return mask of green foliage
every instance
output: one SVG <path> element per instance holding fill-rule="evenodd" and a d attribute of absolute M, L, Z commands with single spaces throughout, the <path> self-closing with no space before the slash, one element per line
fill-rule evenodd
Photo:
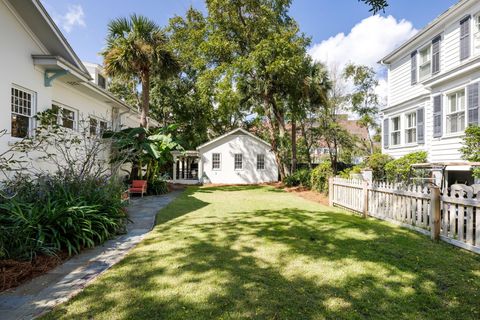
<path fill-rule="evenodd" d="M 370 169 L 372 170 L 373 178 L 373 180 L 378 181 L 382 181 L 386 180 L 386 173 L 385 168 L 387 164 L 388 163 L 394 159 L 391 156 L 377 152 L 371 155 L 366 159 L 365 166 Z"/>
<path fill-rule="evenodd" d="M 465 135 L 464 139 L 463 146 L 460 150 L 462 154 L 462 159 L 472 162 L 480 162 L 480 126 L 475 126 L 470 126 L 465 129 Z M 473 173 L 475 177 L 480 179 L 480 167 L 473 168 Z"/>
<path fill-rule="evenodd" d="M 303 187 L 310 188 L 311 186 L 311 170 L 307 169 L 300 169 L 296 171 L 291 175 L 285 177 L 284 182 L 287 187 L 301 186 Z"/>
<path fill-rule="evenodd" d="M 160 195 L 168 193 L 168 184 L 166 178 L 167 177 L 159 176 L 154 176 L 147 180 L 148 188 L 148 194 L 151 195 Z"/>
<path fill-rule="evenodd" d="M 385 11 L 385 8 L 388 7 L 388 3 L 387 0 L 358 0 L 362 2 L 363 2 L 369 6 L 370 6 L 370 12 L 373 12 L 371 13 L 376 14 L 381 11 Z"/>
<path fill-rule="evenodd" d="M 319 192 L 326 193 L 328 192 L 329 182 L 329 178 L 334 175 L 330 161 L 325 161 L 320 164 L 314 169 L 312 170 L 311 175 L 311 188 Z"/>
<path fill-rule="evenodd" d="M 58 174 L 54 176 L 46 176 L 33 180 L 23 176 L 11 182 L 7 188 L 9 193 L 15 195 L 10 199 L 1 201 L 0 206 L 0 258 L 21 259 L 31 259 L 38 254 L 53 255 L 62 250 L 66 250 L 70 254 L 78 253 L 82 248 L 92 247 L 105 241 L 114 235 L 124 230 L 127 218 L 121 198 L 125 186 L 113 180 L 107 181 L 93 177 L 86 177 L 82 180 L 68 175 Z"/>
<path fill-rule="evenodd" d="M 423 163 L 427 162 L 427 151 L 419 151 L 412 153 L 408 154 L 398 159 L 388 162 L 385 166 L 385 170 L 386 176 L 388 181 L 393 182 L 408 182 L 411 165 L 417 163 Z"/>
<path fill-rule="evenodd" d="M 362 167 L 358 165 L 355 166 L 350 168 L 348 168 L 340 172 L 339 175 L 342 178 L 349 179 L 351 176 L 351 174 L 360 174 L 362 169 Z"/>

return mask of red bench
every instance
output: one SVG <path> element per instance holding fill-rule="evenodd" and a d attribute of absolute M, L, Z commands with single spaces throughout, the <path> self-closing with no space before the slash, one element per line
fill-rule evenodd
<path fill-rule="evenodd" d="M 128 190 L 129 194 L 134 194 L 132 193 L 140 194 L 143 198 L 143 196 L 147 191 L 147 181 L 145 180 L 133 180 L 132 183 L 131 187 Z"/>

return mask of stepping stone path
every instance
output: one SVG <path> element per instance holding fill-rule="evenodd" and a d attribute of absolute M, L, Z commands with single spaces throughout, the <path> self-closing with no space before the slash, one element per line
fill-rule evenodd
<path fill-rule="evenodd" d="M 45 274 L 38 277 L 14 289 L 6 291 L 0 294 L 0 318 L 4 320 L 31 319 L 39 316 L 49 311 L 57 305 L 65 302 L 78 293 L 90 282 L 112 266 L 120 261 L 131 249 L 137 245 L 154 226 L 156 214 L 178 196 L 183 191 L 177 190 L 165 195 L 132 199 L 128 209 L 132 223 L 128 223 L 127 233 L 94 248 L 86 250 L 68 260 L 63 264 Z"/>

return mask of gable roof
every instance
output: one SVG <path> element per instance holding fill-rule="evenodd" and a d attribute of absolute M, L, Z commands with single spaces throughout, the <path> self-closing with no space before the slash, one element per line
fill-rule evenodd
<path fill-rule="evenodd" d="M 474 4 L 476 0 L 460 0 L 444 12 L 422 29 L 415 35 L 393 51 L 379 61 L 380 64 L 390 64 L 397 54 L 406 51 L 409 53 L 415 49 L 410 48 L 413 43 L 419 39 L 439 25 L 446 19 L 456 13 L 462 8 L 468 4 Z"/>
<path fill-rule="evenodd" d="M 45 48 L 48 50 L 50 55 L 62 57 L 64 59 L 81 71 L 87 79 L 91 78 L 89 73 L 60 30 L 39 0 L 7 0 L 23 21 L 35 35 Z"/>
<path fill-rule="evenodd" d="M 254 139 L 259 142 L 264 144 L 269 147 L 271 147 L 271 145 L 267 142 L 254 135 L 246 130 L 242 128 L 237 128 L 225 134 L 211 140 L 197 147 L 196 150 L 199 150 L 220 140 L 224 138 L 234 134 L 241 133 L 246 135 Z"/>

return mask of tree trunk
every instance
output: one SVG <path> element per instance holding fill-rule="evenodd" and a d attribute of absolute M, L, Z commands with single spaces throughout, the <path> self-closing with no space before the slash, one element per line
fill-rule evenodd
<path fill-rule="evenodd" d="M 291 163 L 291 167 L 290 172 L 293 174 L 297 169 L 297 133 L 296 120 L 292 118 L 291 129 L 292 130 L 291 135 L 291 152 L 292 156 Z"/>
<path fill-rule="evenodd" d="M 150 87 L 150 76 L 148 72 L 144 72 L 144 73 L 141 78 L 142 92 L 142 106 L 140 120 L 140 126 L 144 128 L 148 128 L 149 103 Z"/>
<path fill-rule="evenodd" d="M 275 155 L 276 162 L 279 170 L 280 178 L 283 181 L 286 176 L 282 159 L 278 146 L 277 139 L 277 134 L 275 124 L 275 118 L 272 111 L 273 107 L 267 94 L 265 94 L 263 98 L 264 109 L 267 116 L 268 122 L 268 131 L 270 136 L 270 140 L 272 148 L 272 150 Z"/>

